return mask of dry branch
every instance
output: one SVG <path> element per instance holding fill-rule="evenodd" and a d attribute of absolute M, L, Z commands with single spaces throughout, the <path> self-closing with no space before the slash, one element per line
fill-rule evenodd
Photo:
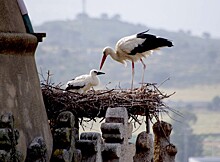
<path fill-rule="evenodd" d="M 156 84 L 151 84 L 147 83 L 141 88 L 134 89 L 133 91 L 120 89 L 104 90 L 92 91 L 92 90 L 85 94 L 74 93 L 69 91 L 65 92 L 58 87 L 54 87 L 50 85 L 42 84 L 42 91 L 43 97 L 49 120 L 51 121 L 51 125 L 59 113 L 63 111 L 70 111 L 77 117 L 82 119 L 84 118 L 88 118 L 91 120 L 95 120 L 95 118 L 104 118 L 107 108 L 123 107 L 127 108 L 129 117 L 139 124 L 137 117 L 138 115 L 145 116 L 147 111 L 151 118 L 156 115 L 160 112 L 165 112 L 170 108 L 162 101 L 166 98 L 168 98 L 173 94 L 169 95 L 165 94 L 160 91 Z"/>

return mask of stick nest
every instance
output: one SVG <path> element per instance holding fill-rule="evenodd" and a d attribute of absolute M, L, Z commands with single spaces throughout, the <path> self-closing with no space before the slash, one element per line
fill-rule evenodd
<path fill-rule="evenodd" d="M 88 118 L 95 121 L 95 118 L 104 118 L 107 108 L 125 107 L 127 109 L 129 117 L 133 119 L 138 122 L 137 116 L 147 116 L 151 118 L 155 117 L 160 112 L 167 112 L 169 108 L 164 102 L 164 99 L 169 98 L 172 94 L 168 95 L 163 93 L 157 88 L 156 84 L 148 84 L 143 84 L 142 88 L 137 88 L 133 90 L 114 89 L 108 90 L 96 90 L 98 91 L 91 90 L 84 94 L 74 93 L 69 91 L 65 92 L 58 87 L 54 87 L 50 85 L 42 84 L 42 91 L 44 102 L 49 120 L 54 121 L 57 117 L 58 114 L 64 111 L 70 111 L 78 118 Z"/>

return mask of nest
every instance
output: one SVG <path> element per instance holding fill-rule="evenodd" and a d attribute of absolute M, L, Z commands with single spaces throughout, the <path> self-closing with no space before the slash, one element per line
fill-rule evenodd
<path fill-rule="evenodd" d="M 163 93 L 157 88 L 156 84 L 151 84 L 147 83 L 149 84 L 144 84 L 141 88 L 137 88 L 131 91 L 131 90 L 116 89 L 98 90 L 97 91 L 91 90 L 84 94 L 81 94 L 68 91 L 66 92 L 58 87 L 54 87 L 50 85 L 42 84 L 42 92 L 45 105 L 49 120 L 53 121 L 57 118 L 58 114 L 64 111 L 69 111 L 73 113 L 78 119 L 89 118 L 90 120 L 94 120 L 97 118 L 102 118 L 104 119 L 107 108 L 125 107 L 128 112 L 129 118 L 140 124 L 137 117 L 140 116 L 147 116 L 151 120 L 154 116 L 156 119 L 159 112 L 167 112 L 169 108 L 164 102 L 164 99 L 169 98 L 172 94 L 168 95 Z"/>

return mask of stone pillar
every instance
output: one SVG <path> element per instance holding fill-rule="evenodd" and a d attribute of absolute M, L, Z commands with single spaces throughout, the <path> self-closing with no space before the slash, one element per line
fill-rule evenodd
<path fill-rule="evenodd" d="M 1 115 L 0 118 L 0 161 L 3 162 L 16 161 L 16 160 L 20 162 L 20 161 L 24 161 L 24 158 L 21 153 L 16 149 L 16 145 L 18 144 L 19 135 L 19 131 L 18 130 L 14 128 L 14 118 L 12 114 L 10 113 L 6 113 L 8 114 Z"/>
<path fill-rule="evenodd" d="M 145 131 L 144 131 L 139 134 L 138 135 L 136 141 L 136 153 L 134 157 L 134 162 L 152 162 L 153 160 L 153 138 L 152 134 L 150 134 Z"/>
<path fill-rule="evenodd" d="M 172 125 L 163 121 L 157 121 L 153 126 L 153 131 L 155 135 L 154 142 L 154 162 L 175 162 L 175 156 L 177 152 L 177 148 L 172 144 L 170 142 L 170 136 L 172 129 Z"/>
<path fill-rule="evenodd" d="M 78 149 L 77 151 L 75 145 L 76 145 L 76 141 L 78 134 L 77 130 L 75 128 L 75 118 L 71 112 L 67 111 L 59 114 L 58 118 L 57 116 L 56 126 L 55 130 L 53 132 L 54 144 L 52 156 L 51 161 L 60 162 L 77 162 L 81 161 L 81 153 Z"/>
<path fill-rule="evenodd" d="M 77 143 L 77 148 L 81 150 L 82 154 L 82 162 L 102 162 L 102 155 L 101 157 L 102 149 L 102 145 L 103 141 L 102 140 L 101 135 L 100 133 L 90 132 L 84 132 L 86 133 L 81 133 L 80 138 L 80 139 Z"/>
<path fill-rule="evenodd" d="M 104 162 L 131 162 L 133 161 L 133 157 L 135 153 L 135 148 L 134 144 L 129 143 L 128 140 L 131 138 L 132 134 L 132 127 L 131 123 L 128 123 L 128 116 L 126 108 L 118 107 L 116 108 L 109 108 L 107 109 L 105 123 L 102 123 L 101 127 L 102 135 L 104 139 L 103 149 L 102 156 Z"/>
<path fill-rule="evenodd" d="M 1 0 L 0 7 L 0 115 L 9 113 L 13 114 L 14 118 L 14 126 L 18 131 L 20 135 L 18 140 L 18 144 L 16 145 L 16 149 L 20 151 L 23 156 L 26 157 L 27 149 L 33 140 L 37 137 L 41 137 L 45 141 L 46 147 L 46 161 L 48 161 L 51 155 L 52 149 L 52 138 L 44 105 L 40 86 L 40 82 L 38 76 L 34 55 L 38 44 L 38 40 L 36 36 L 26 33 L 26 29 L 23 21 L 21 13 L 16 0 Z"/>

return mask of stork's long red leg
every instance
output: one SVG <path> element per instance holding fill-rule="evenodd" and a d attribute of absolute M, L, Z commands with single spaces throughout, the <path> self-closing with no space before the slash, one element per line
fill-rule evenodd
<path fill-rule="evenodd" d="M 134 74 L 134 62 L 132 60 L 132 79 L 131 86 L 131 90 L 133 90 L 133 86 Z"/>
<path fill-rule="evenodd" d="M 140 57 L 140 60 L 143 66 L 143 70 L 142 77 L 142 82 L 141 82 L 143 86 L 144 81 L 144 77 L 146 66 L 146 65 Z"/>

